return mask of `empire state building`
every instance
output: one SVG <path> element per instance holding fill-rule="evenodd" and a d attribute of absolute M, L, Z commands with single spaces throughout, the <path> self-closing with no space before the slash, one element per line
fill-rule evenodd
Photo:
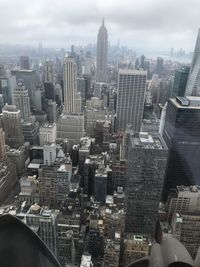
<path fill-rule="evenodd" d="M 107 77 L 106 73 L 107 69 L 107 59 L 108 41 L 108 35 L 107 30 L 104 24 L 104 20 L 103 19 L 102 24 L 98 32 L 97 41 L 97 66 L 96 81 L 99 82 L 105 82 L 107 81 Z"/>

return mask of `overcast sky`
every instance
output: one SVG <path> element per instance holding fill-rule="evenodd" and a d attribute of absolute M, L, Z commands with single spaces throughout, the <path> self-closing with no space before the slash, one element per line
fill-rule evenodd
<path fill-rule="evenodd" d="M 120 39 L 120 45 L 124 44 L 134 49 L 149 50 L 168 50 L 173 46 L 175 49 L 182 48 L 188 51 L 193 51 L 198 28 L 200 27 L 200 0 L 0 0 L 0 42 L 3 43 L 31 44 L 35 45 L 38 41 L 42 41 L 44 46 L 61 47 L 68 46 L 73 43 L 77 45 L 81 44 L 95 43 L 97 32 L 103 16 L 108 30 L 110 44 L 116 44 Z"/>

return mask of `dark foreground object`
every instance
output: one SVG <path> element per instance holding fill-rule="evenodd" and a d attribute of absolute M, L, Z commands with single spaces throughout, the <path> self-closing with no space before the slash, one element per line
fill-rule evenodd
<path fill-rule="evenodd" d="M 198 251 L 197 256 L 195 261 L 193 261 L 193 260 L 184 246 L 177 240 L 173 238 L 167 238 L 161 243 L 163 244 L 154 244 L 152 248 L 150 256 L 145 257 L 129 265 L 128 267 L 200 267 L 200 250 Z"/>
<path fill-rule="evenodd" d="M 60 267 L 58 262 L 50 251 L 41 239 L 27 226 L 21 221 L 15 217 L 8 215 L 4 215 L 0 217 L 0 266 L 3 267 Z"/>

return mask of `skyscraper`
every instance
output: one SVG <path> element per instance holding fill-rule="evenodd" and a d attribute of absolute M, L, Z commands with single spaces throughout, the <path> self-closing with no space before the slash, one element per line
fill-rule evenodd
<path fill-rule="evenodd" d="M 182 66 L 180 69 L 175 71 L 175 75 L 172 94 L 173 97 L 180 96 L 184 96 L 185 94 L 186 87 L 189 73 L 190 68 L 187 66 Z"/>
<path fill-rule="evenodd" d="M 5 136 L 6 144 L 10 146 L 15 148 L 20 146 L 23 145 L 24 141 L 24 138 L 22 132 L 22 127 L 21 120 L 20 111 L 16 106 L 12 105 L 5 105 L 3 109 L 2 115 L 2 119 L 3 129 L 5 133 Z"/>
<path fill-rule="evenodd" d="M 103 18 L 102 24 L 98 32 L 97 43 L 97 66 L 96 81 L 99 82 L 106 82 L 107 80 L 107 76 L 106 72 L 107 68 L 107 57 L 108 41 L 108 37 L 107 30 L 104 24 L 104 20 Z"/>
<path fill-rule="evenodd" d="M 26 89 L 24 84 L 22 80 L 19 80 L 17 84 L 17 88 L 15 88 L 13 95 L 13 99 L 14 103 L 20 111 L 21 113 L 21 118 L 25 121 L 23 122 L 28 122 L 30 117 L 30 104 L 28 90 Z"/>
<path fill-rule="evenodd" d="M 26 70 L 30 69 L 29 61 L 29 57 L 27 56 L 20 56 L 20 69 L 22 70 Z"/>
<path fill-rule="evenodd" d="M 163 71 L 163 62 L 164 64 L 163 58 L 159 57 L 157 57 L 156 66 L 156 70 L 155 70 L 158 75 L 161 76 Z"/>
<path fill-rule="evenodd" d="M 161 197 L 162 190 L 167 159 L 167 147 L 162 138 L 158 135 L 152 136 L 147 133 L 141 132 L 132 136 L 132 132 L 130 135 L 128 152 L 127 173 L 127 182 L 125 191 L 126 195 L 125 205 L 126 209 L 125 232 L 154 236 L 158 213 L 159 202 Z"/>
<path fill-rule="evenodd" d="M 44 65 L 44 82 L 47 83 L 53 83 L 53 65 L 52 61 L 48 60 L 47 59 Z"/>
<path fill-rule="evenodd" d="M 64 60 L 63 71 L 64 89 L 64 105 L 65 113 L 75 113 L 76 111 L 76 103 L 75 103 L 77 87 L 77 73 L 75 60 L 73 57 L 67 56 Z"/>
<path fill-rule="evenodd" d="M 44 81 L 45 97 L 46 99 L 50 99 L 54 100 L 55 98 L 54 86 L 53 81 L 54 83 L 53 70 L 53 65 L 52 61 L 48 60 L 47 59 L 44 65 Z"/>
<path fill-rule="evenodd" d="M 2 128 L 0 128 L 0 161 L 3 161 L 5 158 L 5 152 L 6 154 L 5 147 L 5 133 L 4 133 Z"/>
<path fill-rule="evenodd" d="M 94 194 L 95 200 L 101 203 L 102 205 L 105 204 L 107 189 L 107 169 L 103 168 L 99 168 L 98 170 L 97 168 L 95 175 L 94 190 Z"/>
<path fill-rule="evenodd" d="M 84 117 L 82 113 L 79 113 L 80 109 L 80 108 L 77 104 L 81 105 L 80 97 L 78 100 L 77 97 L 77 70 L 75 60 L 73 57 L 69 56 L 64 58 L 64 62 L 63 69 L 64 91 L 64 111 L 61 115 L 58 120 L 57 127 L 57 134 L 58 138 L 67 138 L 70 142 L 74 143 L 79 141 L 82 136 L 83 138 L 84 134 Z"/>
<path fill-rule="evenodd" d="M 140 132 L 141 128 L 143 113 L 145 97 L 146 81 L 147 71 L 142 71 L 126 69 L 120 69 L 118 76 L 118 86 L 117 109 L 117 113 L 116 128 L 118 131 L 125 130 L 130 124 L 134 132 Z"/>
<path fill-rule="evenodd" d="M 199 160 L 200 156 L 200 97 L 191 96 L 186 98 L 182 97 L 178 97 L 175 99 L 169 99 L 166 111 L 166 114 L 163 132 L 163 137 L 169 149 L 169 153 L 168 166 L 166 172 L 164 189 L 163 194 L 163 200 L 166 200 L 170 189 L 175 189 L 177 185 L 186 185 L 199 184 L 200 182 L 199 178 L 200 176 Z"/>
<path fill-rule="evenodd" d="M 192 61 L 189 75 L 186 88 L 185 96 L 196 95 L 200 96 L 200 29 L 199 29 L 197 38 Z"/>

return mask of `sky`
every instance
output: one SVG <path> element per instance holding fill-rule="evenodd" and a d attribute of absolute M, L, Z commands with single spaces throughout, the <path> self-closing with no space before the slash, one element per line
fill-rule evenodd
<path fill-rule="evenodd" d="M 109 42 L 116 45 L 118 41 L 122 45 L 126 45 L 132 49 L 149 50 L 169 50 L 172 46 L 176 49 L 184 48 L 187 51 L 193 51 L 198 29 L 200 26 L 200 0 L 0 0 L 0 43 L 23 44 L 34 45 L 40 41 L 47 47 L 63 47 L 70 46 L 72 43 L 76 45 L 83 45 L 96 42 L 97 32 L 103 17 L 104 17 L 109 36 Z"/>

